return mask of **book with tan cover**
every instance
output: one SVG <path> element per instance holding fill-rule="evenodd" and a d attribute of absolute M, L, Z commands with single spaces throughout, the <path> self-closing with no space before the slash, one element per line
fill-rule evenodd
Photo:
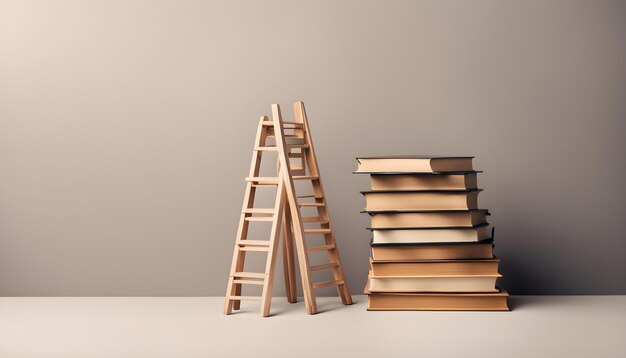
<path fill-rule="evenodd" d="M 499 259 L 495 255 L 493 259 L 454 260 L 425 260 L 403 261 L 375 261 L 370 258 L 371 274 L 378 277 L 417 276 L 456 275 L 494 275 L 498 274 Z"/>
<path fill-rule="evenodd" d="M 371 256 L 376 261 L 396 261 L 419 260 L 458 259 L 489 259 L 493 258 L 493 243 L 488 241 L 477 243 L 436 244 L 371 244 Z"/>
<path fill-rule="evenodd" d="M 372 243 L 378 243 L 388 244 L 399 243 L 444 243 L 467 242 L 477 242 L 493 238 L 488 224 L 486 223 L 472 227 L 429 228 L 397 228 L 373 229 L 369 228 L 372 232 L 373 238 Z"/>
<path fill-rule="evenodd" d="M 357 157 L 358 167 L 355 173 L 390 173 L 394 172 L 398 173 L 434 173 L 457 172 L 473 172 L 472 161 L 473 157 L 438 157 L 416 156 L 390 156 L 386 157 Z"/>
<path fill-rule="evenodd" d="M 480 189 L 469 189 L 465 190 L 456 190 L 434 191 L 430 190 L 416 191 L 361 191 L 366 200 L 366 207 L 363 211 L 416 210 L 467 210 L 478 209 L 477 199 Z"/>
<path fill-rule="evenodd" d="M 489 214 L 487 209 L 478 209 L 476 210 L 454 211 L 386 211 L 368 212 L 371 217 L 371 228 L 375 229 L 394 228 L 425 228 L 429 227 L 433 228 L 442 227 L 470 227 L 486 223 L 487 217 Z"/>
<path fill-rule="evenodd" d="M 491 293 L 371 293 L 366 285 L 364 292 L 368 297 L 368 310 L 373 311 L 383 310 L 386 311 L 395 310 L 399 311 L 406 310 L 445 311 L 509 311 L 507 300 L 509 295 L 506 291 L 501 289 L 497 292 Z"/>
<path fill-rule="evenodd" d="M 474 189 L 478 188 L 477 183 L 477 173 L 445 174 L 417 174 L 375 174 L 371 175 L 371 190 L 445 190 Z"/>

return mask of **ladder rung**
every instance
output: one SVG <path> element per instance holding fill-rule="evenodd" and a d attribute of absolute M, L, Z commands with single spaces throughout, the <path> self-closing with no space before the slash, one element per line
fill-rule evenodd
<path fill-rule="evenodd" d="M 247 245 L 245 246 L 263 246 L 268 247 L 270 246 L 270 242 L 265 240 L 239 240 L 238 239 L 237 244 L 241 246 Z"/>
<path fill-rule="evenodd" d="M 285 143 L 288 147 L 295 148 L 299 148 L 296 146 L 300 145 L 304 145 L 304 138 L 296 136 L 285 136 Z"/>
<path fill-rule="evenodd" d="M 302 152 L 298 153 L 293 153 L 289 152 L 288 155 L 289 158 L 303 158 L 303 154 Z"/>
<path fill-rule="evenodd" d="M 322 228 L 318 229 L 304 229 L 304 233 L 307 234 L 327 234 L 331 233 L 331 230 L 326 228 Z"/>
<path fill-rule="evenodd" d="M 264 285 L 264 280 L 243 280 L 235 279 L 233 282 L 233 283 L 238 284 L 245 284 L 260 285 Z"/>
<path fill-rule="evenodd" d="M 274 220 L 272 216 L 267 216 L 263 217 L 245 217 L 245 220 L 248 221 L 255 222 L 253 221 L 260 222 L 264 221 L 268 222 L 272 222 Z"/>
<path fill-rule="evenodd" d="M 276 209 L 268 208 L 250 208 L 244 210 L 244 213 L 249 214 L 274 214 L 275 210 Z"/>
<path fill-rule="evenodd" d="M 338 264 L 336 263 L 326 263 L 328 264 L 323 264 L 312 266 L 311 265 L 309 269 L 312 271 L 322 270 L 324 269 L 338 267 Z"/>
<path fill-rule="evenodd" d="M 329 250 L 333 250 L 335 247 L 335 245 L 331 244 L 327 244 L 329 245 L 324 245 L 312 247 L 308 248 L 308 251 L 311 252 L 315 252 Z"/>
<path fill-rule="evenodd" d="M 241 251 L 246 251 L 263 252 L 267 252 L 269 251 L 269 247 L 253 246 L 240 246 L 239 249 Z"/>
<path fill-rule="evenodd" d="M 307 144 L 292 144 L 286 143 L 287 147 L 292 148 L 300 148 L 304 149 L 309 148 L 309 145 Z"/>
<path fill-rule="evenodd" d="M 320 178 L 317 176 L 293 176 L 293 180 L 317 180 Z"/>
<path fill-rule="evenodd" d="M 276 183 L 251 183 L 250 185 L 253 187 L 271 187 L 275 188 L 278 184 Z"/>
<path fill-rule="evenodd" d="M 246 180 L 248 182 L 258 182 L 266 184 L 278 184 L 279 180 L 279 178 L 277 177 L 246 177 L 245 181 Z"/>
<path fill-rule="evenodd" d="M 278 151 L 278 147 L 270 147 L 266 146 L 264 147 L 255 147 L 254 150 L 257 151 Z"/>
<path fill-rule="evenodd" d="M 304 140 L 304 138 L 302 135 L 292 134 L 284 134 L 283 137 L 287 140 L 291 140 L 295 139 Z M 273 133 L 268 133 L 268 137 L 275 137 L 275 133 L 271 132 Z M 286 129 L 290 129 L 292 128 L 288 128 Z"/>
<path fill-rule="evenodd" d="M 344 284 L 344 281 L 342 280 L 337 280 L 335 281 L 330 281 L 315 283 L 313 285 L 314 288 L 320 288 L 330 286 L 332 286 Z"/>
<path fill-rule="evenodd" d="M 316 217 L 302 217 L 302 222 L 309 223 L 314 222 L 318 222 L 324 224 L 328 224 L 328 220 L 324 220 L 320 217 L 318 216 Z"/>
<path fill-rule="evenodd" d="M 265 279 L 266 275 L 265 273 L 251 272 L 235 272 L 235 274 L 231 276 L 233 277 L 244 278 L 250 278 Z"/>
<path fill-rule="evenodd" d="M 261 301 L 262 299 L 262 297 L 258 296 L 228 296 L 228 299 L 231 300 L 238 300 L 236 301 L 243 300 L 254 300 Z"/>
<path fill-rule="evenodd" d="M 302 127 L 303 125 L 303 123 L 301 122 L 285 121 L 283 121 L 283 125 L 291 125 L 299 127 Z"/>
<path fill-rule="evenodd" d="M 310 194 L 312 195 L 307 195 L 297 196 L 297 198 L 310 198 L 323 199 L 323 197 L 318 197 L 314 194 Z"/>
<path fill-rule="evenodd" d="M 283 125 L 289 125 L 297 128 L 301 128 L 303 127 L 303 123 L 297 122 L 283 121 Z M 271 121 L 264 121 L 261 123 L 265 126 L 273 126 L 275 122 Z"/>
<path fill-rule="evenodd" d="M 302 207 L 322 207 L 326 205 L 323 203 L 299 203 L 298 205 Z"/>

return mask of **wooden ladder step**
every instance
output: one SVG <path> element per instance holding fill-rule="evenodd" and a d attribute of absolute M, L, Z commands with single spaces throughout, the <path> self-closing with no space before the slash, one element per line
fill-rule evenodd
<path fill-rule="evenodd" d="M 265 273 L 251 272 L 235 272 L 232 276 L 232 277 L 243 278 L 248 278 L 263 279 L 267 276 Z"/>
<path fill-rule="evenodd" d="M 270 208 L 247 208 L 249 209 L 245 209 L 244 212 L 246 214 L 274 214 L 275 210 L 276 209 Z"/>
<path fill-rule="evenodd" d="M 260 285 L 264 285 L 265 281 L 263 280 L 244 280 L 237 279 L 233 280 L 233 283 L 238 284 L 245 284 Z"/>
<path fill-rule="evenodd" d="M 303 158 L 303 154 L 302 152 L 298 153 L 293 153 L 289 152 L 288 155 L 289 158 Z"/>
<path fill-rule="evenodd" d="M 239 249 L 241 251 L 260 252 L 269 252 L 270 248 L 269 247 L 259 246 L 240 246 Z"/>
<path fill-rule="evenodd" d="M 263 147 L 255 147 L 254 150 L 257 151 L 278 151 L 278 147 L 265 146 Z"/>
<path fill-rule="evenodd" d="M 261 301 L 263 297 L 259 296 L 228 296 L 228 299 L 231 300 L 238 300 L 236 301 L 243 300 L 250 300 Z"/>
<path fill-rule="evenodd" d="M 303 127 L 303 123 L 298 122 L 284 121 L 283 120 L 283 125 L 286 125 L 291 126 L 295 128 L 301 128 Z M 274 126 L 274 122 L 272 121 L 264 121 L 263 120 L 262 125 L 267 126 Z M 285 129 L 291 129 L 287 127 L 286 127 Z"/>
<path fill-rule="evenodd" d="M 325 206 L 325 203 L 299 203 L 297 204 L 301 207 L 321 207 Z"/>
<path fill-rule="evenodd" d="M 323 199 L 323 197 L 319 197 L 314 194 L 310 194 L 312 195 L 305 195 L 297 196 L 297 198 L 310 198 Z"/>
<path fill-rule="evenodd" d="M 327 264 L 323 264 L 311 266 L 310 267 L 309 269 L 312 271 L 322 270 L 325 269 L 338 267 L 338 264 L 336 263 L 325 263 Z"/>
<path fill-rule="evenodd" d="M 300 148 L 305 149 L 309 148 L 309 145 L 307 144 L 292 144 L 286 143 L 286 146 L 289 148 Z"/>
<path fill-rule="evenodd" d="M 293 180 L 317 180 L 320 178 L 317 176 L 292 176 Z"/>
<path fill-rule="evenodd" d="M 331 232 L 331 230 L 327 228 L 319 228 L 315 229 L 304 229 L 304 233 L 307 234 L 330 234 Z"/>
<path fill-rule="evenodd" d="M 245 217 L 246 222 L 247 221 L 254 222 L 271 222 L 274 220 L 272 216 L 265 216 L 261 217 Z"/>
<path fill-rule="evenodd" d="M 271 187 L 275 188 L 277 185 L 277 183 L 251 183 L 250 185 L 253 187 Z"/>
<path fill-rule="evenodd" d="M 312 252 L 325 251 L 336 249 L 334 244 L 328 244 L 326 245 L 316 246 L 308 248 L 308 252 Z"/>
<path fill-rule="evenodd" d="M 271 185 L 269 184 L 278 185 L 279 179 L 278 177 L 247 177 L 244 179 L 248 182 L 262 183 L 266 185 Z"/>
<path fill-rule="evenodd" d="M 270 242 L 265 240 L 249 240 L 245 239 L 247 240 L 241 240 L 237 241 L 237 244 L 241 246 L 264 246 L 266 247 L 270 245 Z"/>
<path fill-rule="evenodd" d="M 318 222 L 322 224 L 327 224 L 330 222 L 327 220 L 325 220 L 318 216 L 316 217 L 302 217 L 302 222 L 307 223 L 316 222 L 316 223 Z"/>
<path fill-rule="evenodd" d="M 313 285 L 314 288 L 321 288 L 331 286 L 335 286 L 339 285 L 344 284 L 344 281 L 342 280 L 338 280 L 334 281 L 330 281 L 315 283 Z"/>
<path fill-rule="evenodd" d="M 284 134 L 283 136 L 286 140 L 293 139 L 302 139 L 303 141 L 304 137 L 301 135 L 293 134 Z M 275 137 L 275 133 L 271 132 L 273 133 L 268 133 L 267 137 Z"/>

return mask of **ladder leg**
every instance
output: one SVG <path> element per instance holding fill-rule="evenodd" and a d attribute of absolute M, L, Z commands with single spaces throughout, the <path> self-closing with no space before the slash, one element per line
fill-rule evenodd
<path fill-rule="evenodd" d="M 291 213 L 288 206 L 286 204 L 283 210 L 283 222 L 282 226 L 283 232 L 283 262 L 285 281 L 286 294 L 288 302 L 293 303 L 297 303 L 297 293 L 295 265 L 292 230 Z"/>
<path fill-rule="evenodd" d="M 236 267 L 235 272 L 238 272 L 243 271 L 244 267 L 245 257 L 246 253 L 240 251 L 239 254 L 239 259 Z M 235 284 L 234 287 L 234 296 L 241 296 L 242 290 L 242 285 L 240 284 Z M 239 300 L 235 300 L 237 301 L 233 301 L 233 310 L 239 310 L 241 305 L 241 301 Z"/>
<path fill-rule="evenodd" d="M 265 283 L 263 287 L 261 306 L 261 313 L 263 317 L 268 317 L 270 314 L 270 310 L 275 271 L 277 251 L 279 242 L 281 223 L 281 214 L 283 211 L 285 201 L 284 186 L 281 181 L 278 187 L 274 214 L 275 218 L 270 235 L 271 245 L 267 257 L 265 275 Z"/>
<path fill-rule="evenodd" d="M 299 263 L 300 273 L 301 273 L 303 290 L 305 301 L 305 307 L 308 314 L 313 314 L 317 313 L 317 307 L 313 284 L 311 279 L 309 262 L 306 242 L 302 234 L 299 235 L 298 232 L 303 233 L 302 224 L 295 220 L 293 220 L 294 228 L 295 245 Z M 298 210 L 296 203 L 292 205 L 292 209 Z"/>
<path fill-rule="evenodd" d="M 228 281 L 226 296 L 227 298 L 230 296 L 241 296 L 242 285 L 240 284 L 234 283 L 233 273 L 243 271 L 243 268 L 245 260 L 245 252 L 239 251 L 237 247 L 235 247 L 234 258 L 234 262 L 231 269 L 231 274 Z M 237 300 L 233 300 L 225 299 L 224 314 L 228 315 L 232 313 L 233 310 L 239 310 L 241 301 Z"/>
<path fill-rule="evenodd" d="M 234 306 L 235 301 L 226 299 L 225 302 L 224 310 L 224 314 L 228 315 L 232 313 Z M 226 294 L 226 297 L 233 296 L 235 295 L 235 288 L 234 279 L 233 277 L 229 277 L 228 282 L 228 287 L 233 289 L 229 289 Z"/>

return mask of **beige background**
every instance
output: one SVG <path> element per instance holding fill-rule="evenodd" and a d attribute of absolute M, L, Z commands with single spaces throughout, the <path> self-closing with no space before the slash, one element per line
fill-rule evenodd
<path fill-rule="evenodd" d="M 503 286 L 516 294 L 626 294 L 625 254 L 626 16 L 625 1 L 312 1 L 306 2 L 96 1 L 0 1 L 0 295 L 223 295 L 256 124 L 275 102 L 287 105 L 300 98 L 306 102 L 340 248 L 351 288 L 358 293 L 366 280 L 368 248 L 367 217 L 359 213 L 364 203 L 358 191 L 368 188 L 368 178 L 352 175 L 355 155 L 406 154 L 475 155 L 480 184 L 485 190 L 479 201 L 493 212 L 492 223 L 497 226 L 496 252 L 502 259 Z M 276 286 L 276 294 L 283 294 L 281 279 Z"/>

